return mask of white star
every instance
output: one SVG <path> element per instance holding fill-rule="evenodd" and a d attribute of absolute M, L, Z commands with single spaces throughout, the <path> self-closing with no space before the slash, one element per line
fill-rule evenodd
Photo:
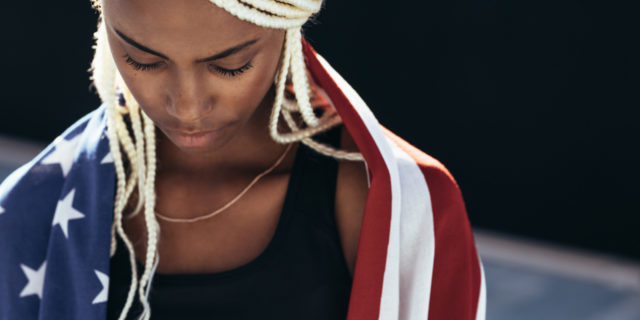
<path fill-rule="evenodd" d="M 0 214 L 3 214 L 5 211 L 3 207 L 0 207 Z"/>
<path fill-rule="evenodd" d="M 59 138 L 57 143 L 56 143 L 54 151 L 44 158 L 41 163 L 44 164 L 59 164 L 62 170 L 63 176 L 66 177 L 73 163 L 73 160 L 75 155 L 75 151 L 79 141 L 79 135 L 68 141 L 63 138 Z"/>
<path fill-rule="evenodd" d="M 97 270 L 94 270 L 95 273 L 102 286 L 102 289 L 94 299 L 92 303 L 93 304 L 102 303 L 107 301 L 108 292 L 109 288 L 109 276 Z"/>
<path fill-rule="evenodd" d="M 114 161 L 111 153 L 109 153 L 102 159 L 101 164 L 113 163 Z"/>
<path fill-rule="evenodd" d="M 41 300 L 43 291 L 44 281 L 46 266 L 46 259 L 42 264 L 38 270 L 34 270 L 23 264 L 20 265 L 24 273 L 28 280 L 28 282 L 20 294 L 20 297 L 23 297 L 36 294 Z"/>
<path fill-rule="evenodd" d="M 66 238 L 68 238 L 68 224 L 69 220 L 84 218 L 84 215 L 80 212 L 72 207 L 72 205 L 75 193 L 75 189 L 72 189 L 69 193 L 63 200 L 59 201 L 56 209 L 54 217 L 52 227 L 59 223 Z"/>

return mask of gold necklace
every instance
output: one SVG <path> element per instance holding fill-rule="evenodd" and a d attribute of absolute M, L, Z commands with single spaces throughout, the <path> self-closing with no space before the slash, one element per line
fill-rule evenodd
<path fill-rule="evenodd" d="M 220 213 L 231 206 L 236 202 L 255 184 L 263 177 L 275 169 L 284 159 L 286 155 L 291 148 L 293 144 L 289 144 L 286 149 L 273 165 L 257 176 L 235 197 L 229 202 L 220 208 L 210 213 L 205 215 L 192 218 L 174 218 L 166 216 L 161 214 L 156 211 L 155 214 L 159 219 L 170 222 L 183 223 L 187 223 L 194 222 L 210 218 Z"/>

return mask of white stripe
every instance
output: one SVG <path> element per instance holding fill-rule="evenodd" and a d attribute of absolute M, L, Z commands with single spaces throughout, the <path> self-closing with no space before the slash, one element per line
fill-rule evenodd
<path fill-rule="evenodd" d="M 377 120 L 361 98 L 351 87 L 321 56 L 317 55 L 324 68 L 342 90 L 361 118 L 379 149 L 390 175 L 391 185 L 391 217 L 389 239 L 381 294 L 379 320 L 402 319 L 419 319 L 423 320 L 427 318 L 434 256 L 433 219 L 428 189 L 422 173 L 412 158 L 387 139 Z"/>
<path fill-rule="evenodd" d="M 430 296 L 435 252 L 435 235 L 433 214 L 429 190 L 423 174 L 416 162 L 405 152 L 401 148 L 394 144 L 394 151 L 398 161 L 402 190 L 402 209 L 400 219 L 400 268 L 399 272 L 400 280 L 400 310 L 398 319 L 405 320 L 423 320 L 428 318 Z"/>
<path fill-rule="evenodd" d="M 481 274 L 481 279 L 480 294 L 479 294 L 477 310 L 476 315 L 476 320 L 485 320 L 486 312 L 486 286 L 484 270 L 482 263 L 482 261 L 478 257 L 479 261 L 480 268 Z"/>

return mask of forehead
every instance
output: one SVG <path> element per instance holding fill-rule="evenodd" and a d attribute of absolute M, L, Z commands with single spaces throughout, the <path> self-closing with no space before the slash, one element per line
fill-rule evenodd
<path fill-rule="evenodd" d="M 246 39 L 258 37 L 269 30 L 239 19 L 207 0 L 103 0 L 103 16 L 108 25 L 115 28 L 137 40 L 143 41 L 145 45 L 156 48 L 166 48 L 197 49 L 204 46 L 210 50 L 218 47 L 222 48 Z"/>

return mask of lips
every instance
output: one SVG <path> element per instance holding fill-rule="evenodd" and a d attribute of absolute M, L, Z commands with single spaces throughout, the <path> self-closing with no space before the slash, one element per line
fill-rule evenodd
<path fill-rule="evenodd" d="M 221 133 L 226 127 L 214 130 L 202 131 L 189 131 L 175 130 L 169 129 L 165 132 L 176 145 L 183 148 L 200 148 L 205 147 L 212 144 L 216 140 L 220 137 Z"/>

